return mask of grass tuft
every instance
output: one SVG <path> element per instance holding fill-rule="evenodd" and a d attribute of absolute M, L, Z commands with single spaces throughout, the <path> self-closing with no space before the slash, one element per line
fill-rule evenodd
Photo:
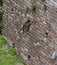
<path fill-rule="evenodd" d="M 18 64 L 23 65 L 24 65 L 23 61 L 21 57 L 16 55 L 15 52 L 15 50 L 11 47 L 8 45 L 6 41 L 2 35 L 0 35 L 0 65 L 20 65 Z"/>
<path fill-rule="evenodd" d="M 0 36 L 0 48 L 4 47 L 2 46 L 5 45 L 7 42 L 1 34 Z"/>

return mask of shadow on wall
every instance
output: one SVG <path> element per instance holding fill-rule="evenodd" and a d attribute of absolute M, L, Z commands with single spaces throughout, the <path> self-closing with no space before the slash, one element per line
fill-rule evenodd
<path fill-rule="evenodd" d="M 4 1 L 0 0 L 0 7 L 3 6 L 3 2 Z"/>

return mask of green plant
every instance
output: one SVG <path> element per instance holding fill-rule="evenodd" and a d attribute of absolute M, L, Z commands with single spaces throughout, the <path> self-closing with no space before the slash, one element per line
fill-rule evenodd
<path fill-rule="evenodd" d="M 45 0 L 41 0 L 43 3 L 44 1 L 43 6 L 43 8 L 46 13 L 47 8 L 46 3 L 45 5 Z"/>
<path fill-rule="evenodd" d="M 1 21 L 4 13 L 1 9 L 0 12 L 0 21 Z"/>
<path fill-rule="evenodd" d="M 5 45 L 7 42 L 3 36 L 1 34 L 0 37 L 0 48 L 4 47 L 2 46 Z"/>
<path fill-rule="evenodd" d="M 2 34 L 3 25 L 2 20 L 4 12 L 1 10 L 0 11 L 0 34 Z"/>
<path fill-rule="evenodd" d="M 45 2 L 45 0 L 40 0 L 43 2 Z"/>
<path fill-rule="evenodd" d="M 4 23 L 0 22 L 0 30 L 3 29 L 3 24 Z"/>
<path fill-rule="evenodd" d="M 0 20 L 0 34 L 2 34 L 3 24 Z"/>
<path fill-rule="evenodd" d="M 11 55 L 15 55 L 16 53 L 14 49 L 15 48 L 10 47 L 9 50 L 9 54 Z"/>
<path fill-rule="evenodd" d="M 32 11 L 35 12 L 36 10 L 36 5 L 33 4 L 31 7 Z"/>
<path fill-rule="evenodd" d="M 44 3 L 43 8 L 46 13 L 47 7 Z"/>
<path fill-rule="evenodd" d="M 0 0 L 0 6 L 3 6 L 3 2 L 4 1 Z"/>
<path fill-rule="evenodd" d="M 29 11 L 29 7 L 27 5 L 26 10 L 27 13 Z"/>

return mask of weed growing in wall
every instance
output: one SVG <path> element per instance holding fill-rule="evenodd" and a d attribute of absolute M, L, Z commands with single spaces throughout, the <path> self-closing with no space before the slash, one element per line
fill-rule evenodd
<path fill-rule="evenodd" d="M 44 3 L 43 8 L 46 13 L 47 7 Z"/>
<path fill-rule="evenodd" d="M 31 8 L 27 6 L 26 8 L 26 12 L 30 11 L 31 9 L 34 13 L 36 10 L 36 5 L 32 4 Z"/>
<path fill-rule="evenodd" d="M 43 2 L 45 2 L 45 0 L 40 0 Z"/>
<path fill-rule="evenodd" d="M 32 11 L 35 12 L 36 10 L 36 5 L 33 4 L 31 7 Z"/>
<path fill-rule="evenodd" d="M 46 3 L 45 5 L 45 0 L 41 0 L 43 3 L 44 1 L 43 6 L 44 12 L 46 12 L 47 8 Z"/>
<path fill-rule="evenodd" d="M 0 30 L 3 29 L 3 24 L 4 23 L 0 22 Z"/>
<path fill-rule="evenodd" d="M 26 12 L 28 12 L 30 8 L 27 6 L 26 8 Z"/>
<path fill-rule="evenodd" d="M 1 9 L 0 11 L 0 21 L 2 21 L 3 15 L 4 13 Z"/>

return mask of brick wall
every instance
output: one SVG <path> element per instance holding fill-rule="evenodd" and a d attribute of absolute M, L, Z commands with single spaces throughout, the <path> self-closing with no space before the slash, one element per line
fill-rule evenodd
<path fill-rule="evenodd" d="M 9 43 L 10 45 L 14 47 L 18 55 L 20 55 L 24 60 L 27 65 L 57 65 L 57 60 L 52 58 L 52 55 L 54 55 L 55 51 L 57 55 L 57 4 L 56 0 L 45 0 L 45 2 L 44 2 L 40 0 L 4 0 L 3 7 L 4 15 L 3 20 L 4 20 L 3 24 L 4 24 L 3 34 Z M 22 28 L 24 24 L 27 20 L 30 20 L 31 24 L 31 25 L 28 32 L 24 32 L 24 34 Z M 36 11 L 32 11 L 31 7 L 33 3 L 35 6 L 36 4 Z M 44 11 L 44 5 L 46 5 L 46 11 Z M 28 11 L 27 12 L 27 7 L 29 7 Z"/>

